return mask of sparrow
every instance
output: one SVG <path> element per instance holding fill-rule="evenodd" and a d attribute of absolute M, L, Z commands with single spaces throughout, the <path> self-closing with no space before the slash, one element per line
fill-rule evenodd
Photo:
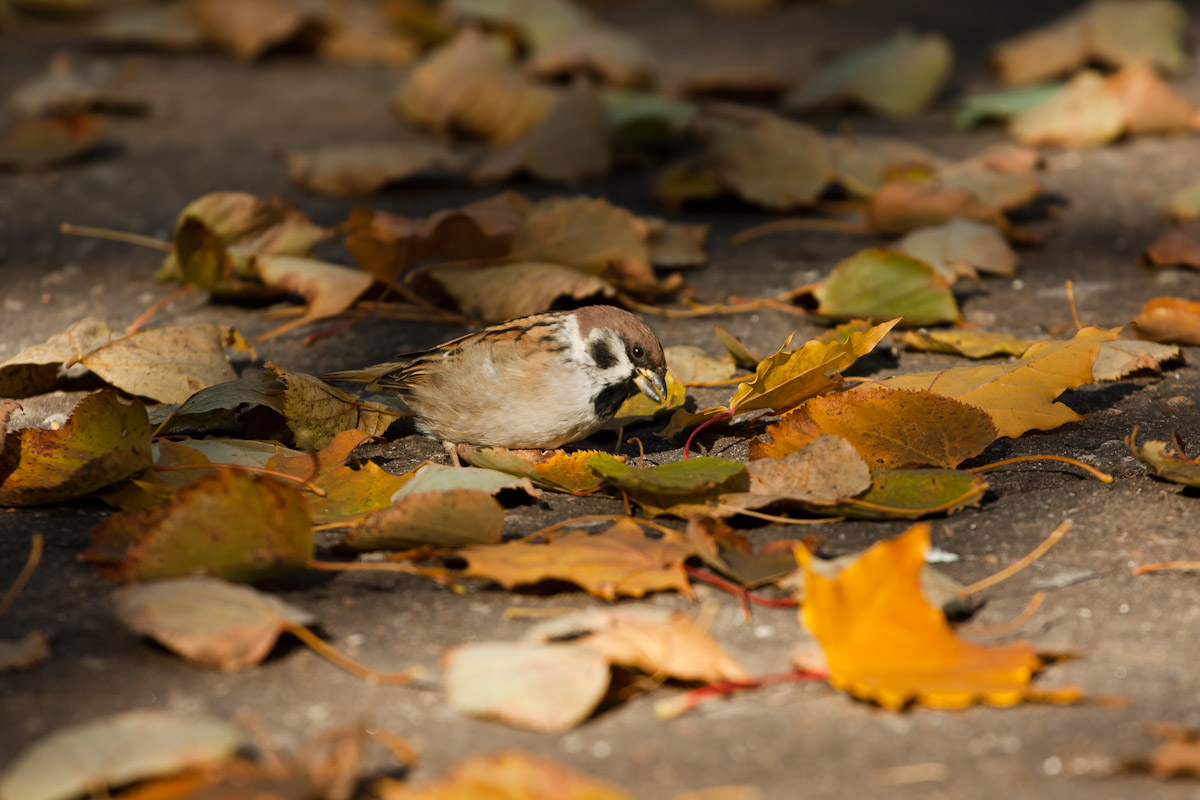
<path fill-rule="evenodd" d="M 549 449 L 584 438 L 601 429 L 627 399 L 640 391 L 658 403 L 666 398 L 666 361 L 661 343 L 649 326 L 635 315 L 616 307 L 596 304 L 569 311 L 548 312 L 503 322 L 424 351 L 399 355 L 395 361 L 321 376 L 324 380 L 365 383 L 370 390 L 392 390 L 414 414 L 418 431 L 441 440 L 447 449 L 456 444 L 525 449 Z"/>

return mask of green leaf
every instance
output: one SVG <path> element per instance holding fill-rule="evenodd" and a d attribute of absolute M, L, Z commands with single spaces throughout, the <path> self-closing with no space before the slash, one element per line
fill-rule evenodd
<path fill-rule="evenodd" d="M 901 317 L 900 323 L 908 328 L 961 321 L 959 310 L 947 282 L 932 266 L 914 257 L 893 251 L 880 249 L 866 249 L 848 258 L 837 265 L 828 279 L 813 292 L 819 304 L 818 313 L 836 319 L 864 318 L 873 319 L 887 319 Z"/>
<path fill-rule="evenodd" d="M 426 492 L 404 496 L 388 507 L 371 513 L 348 531 L 338 543 L 339 548 L 353 551 L 402 550 L 426 545 L 442 548 L 451 548 L 480 544 L 500 544 L 505 523 L 503 507 L 488 492 L 472 489 L 455 489 L 444 491 Z"/>
<path fill-rule="evenodd" d="M 970 97 L 965 100 L 955 117 L 955 126 L 961 129 L 972 128 L 986 121 L 1006 121 L 1017 114 L 1043 102 L 1059 92 L 1065 85 L 1060 82 L 1015 89 Z"/>
<path fill-rule="evenodd" d="M 739 462 L 712 457 L 701 457 L 644 468 L 630 466 L 607 454 L 598 454 L 587 463 L 590 469 L 605 479 L 608 484 L 628 494 L 632 500 L 653 516 L 666 513 L 675 513 L 681 507 L 701 506 L 727 492 L 743 491 L 748 487 L 749 477 L 745 465 Z"/>
<path fill-rule="evenodd" d="M 850 502 L 826 506 L 811 506 L 810 510 L 825 515 L 864 519 L 910 519 L 936 513 L 952 513 L 968 506 L 978 505 L 989 485 L 983 478 L 965 471 L 945 469 L 883 470 L 872 474 L 872 486 L 865 494 Z"/>

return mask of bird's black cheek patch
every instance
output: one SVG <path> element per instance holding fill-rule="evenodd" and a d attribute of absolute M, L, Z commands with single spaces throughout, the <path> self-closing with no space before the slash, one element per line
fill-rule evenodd
<path fill-rule="evenodd" d="M 617 384 L 610 385 L 597 394 L 593 401 L 594 409 L 598 418 L 611 419 L 626 399 L 637 393 L 638 389 L 631 379 Z"/>
<path fill-rule="evenodd" d="M 596 366 L 603 370 L 611 368 L 618 364 L 617 357 L 606 340 L 597 338 L 588 344 L 588 352 Z"/>

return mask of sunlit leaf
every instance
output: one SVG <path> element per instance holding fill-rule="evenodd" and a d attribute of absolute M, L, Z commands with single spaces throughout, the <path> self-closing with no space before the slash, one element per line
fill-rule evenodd
<path fill-rule="evenodd" d="M 1179 346 L 1141 340 L 1115 340 L 1103 344 L 1093 365 L 1093 378 L 1097 381 L 1114 381 L 1136 372 L 1143 371 L 1161 372 L 1163 363 L 1183 359 Z"/>
<path fill-rule="evenodd" d="M 632 796 L 607 781 L 591 778 L 552 761 L 514 751 L 494 754 L 472 756 L 454 767 L 449 777 L 434 783 L 416 784 L 392 782 L 384 785 L 379 800 L 465 800 L 470 797 L 489 798 L 510 797 L 522 800 L 632 800 Z"/>
<path fill-rule="evenodd" d="M 995 647 L 977 645 L 955 637 L 941 610 L 930 605 L 922 595 L 919 578 L 929 540 L 929 526 L 919 524 L 900 536 L 874 545 L 834 579 L 825 577 L 813 570 L 813 557 L 802 547 L 795 554 L 805 570 L 807 584 L 801 619 L 821 644 L 829 666 L 831 685 L 861 699 L 875 702 L 890 710 L 900 710 L 912 702 L 939 708 L 962 708 L 978 702 L 1004 707 L 1031 700 L 1067 703 L 1081 700 L 1081 693 L 1074 687 L 1041 690 L 1030 687 L 1030 680 L 1046 664 L 1026 641 Z"/>
<path fill-rule="evenodd" d="M 956 467 L 959 463 L 980 453 L 997 437 L 996 428 L 984 410 L 944 396 L 925 391 L 896 390 L 882 385 L 866 385 L 853 390 L 813 398 L 766 429 L 772 443 L 755 440 L 751 445 L 751 459 L 780 458 L 807 446 L 819 436 L 833 434 L 850 441 L 873 470 L 920 466 Z"/>
<path fill-rule="evenodd" d="M 1003 356 L 1022 356 L 1032 344 L 1031 340 L 1020 339 L 1004 333 L 964 329 L 906 331 L 901 340 L 909 348 L 920 351 L 951 354 L 973 359 L 979 359 Z"/>
<path fill-rule="evenodd" d="M 919 229 L 942 224 L 954 218 L 962 218 L 982 222 L 1004 229 L 1007 225 L 1000 208 L 984 201 L 969 189 L 947 187 L 936 181 L 912 182 L 905 180 L 890 180 L 878 189 L 869 199 L 866 214 L 871 229 L 882 233 L 903 234 Z"/>
<path fill-rule="evenodd" d="M 125 401 L 111 390 L 83 397 L 67 421 L 59 430 L 27 428 L 12 432 L 5 437 L 0 455 L 0 506 L 21 506 L 57 503 L 82 496 L 141 471 L 151 464 L 150 427 L 144 406 L 139 401 Z"/>
<path fill-rule="evenodd" d="M 463 488 L 442 491 L 411 493 L 398 497 L 393 504 L 371 513 L 348 530 L 338 542 L 338 548 L 354 551 L 403 550 L 427 545 L 439 548 L 456 548 L 471 545 L 491 545 L 500 543 L 504 526 L 504 510 L 488 491 Z"/>
<path fill-rule="evenodd" d="M 1009 131 L 1018 141 L 1031 146 L 1052 146 L 1066 148 L 1079 148 L 1099 145 L 1115 139 L 1126 129 L 1126 117 L 1121 101 L 1109 88 L 1104 78 L 1095 72 L 1085 71 L 1072 78 L 1061 90 L 1042 102 L 1014 115 L 1009 123 Z"/>
<path fill-rule="evenodd" d="M 687 388 L 668 370 L 665 381 L 667 390 L 666 397 L 659 403 L 640 392 L 628 398 L 618 409 L 616 413 L 604 426 L 607 430 L 618 430 L 644 422 L 651 421 L 668 412 L 681 408 L 687 400 Z"/>
<path fill-rule="evenodd" d="M 723 381 L 732 377 L 736 371 L 736 364 L 728 355 L 721 359 L 710 357 L 702 348 L 689 345 L 667 346 L 664 351 L 670 371 L 674 375 L 683 383 L 706 383 Z"/>
<path fill-rule="evenodd" d="M 37 740 L 25 748 L 0 776 L 0 797 L 24 800 L 60 800 L 89 795 L 155 776 L 173 774 L 184 769 L 218 765 L 232 757 L 242 738 L 236 727 L 230 723 L 210 717 L 185 717 L 158 709 L 139 709 L 96 719 L 62 728 Z"/>
<path fill-rule="evenodd" d="M 681 410 L 674 414 L 662 435 L 671 436 L 714 417 L 754 410 L 770 409 L 779 414 L 787 412 L 808 398 L 832 389 L 839 383 L 838 373 L 872 350 L 899 320 L 894 319 L 861 331 L 851 332 L 844 340 L 826 342 L 812 341 L 795 350 L 788 351 L 783 348 L 758 364 L 754 379 L 739 384 L 727 406 L 710 408 L 695 414 Z"/>
<path fill-rule="evenodd" d="M 1092 366 L 1102 344 L 1115 339 L 1118 331 L 1086 327 L 1068 341 L 1044 341 L 1033 344 L 1021 359 L 1012 363 L 953 368 L 934 372 L 892 377 L 884 383 L 902 389 L 921 389 L 953 398 L 988 411 L 1000 437 L 1016 437 L 1029 430 L 1049 430 L 1082 417 L 1066 405 L 1054 402 L 1061 393 L 1092 381 Z"/>
<path fill-rule="evenodd" d="M 612 600 L 619 596 L 639 597 L 651 591 L 676 590 L 690 597 L 692 591 L 682 564 L 694 551 L 682 538 L 649 539 L 634 521 L 619 521 L 610 528 L 597 534 L 574 530 L 551 539 L 548 543 L 510 542 L 498 545 L 466 548 L 460 554 L 469 564 L 463 575 L 490 579 L 507 588 L 550 580 L 568 581 L 603 599 Z"/>
<path fill-rule="evenodd" d="M 1106 87 L 1118 100 L 1122 108 L 1127 130 L 1130 134 L 1179 132 L 1197 128 L 1200 124 L 1200 111 L 1187 99 L 1173 90 L 1151 66 L 1138 63 L 1124 68 L 1106 80 Z"/>
<path fill-rule="evenodd" d="M 1142 259 L 1152 266 L 1177 266 L 1200 269 L 1200 221 L 1192 220 L 1183 220 L 1176 222 L 1142 253 Z"/>
<path fill-rule="evenodd" d="M 260 663 L 270 652 L 287 624 L 309 625 L 316 621 L 313 616 L 271 595 L 211 577 L 181 577 L 135 584 L 117 589 L 113 594 L 113 606 L 118 619 L 136 633 L 148 636 L 190 661 L 225 671 L 239 670 Z"/>
<path fill-rule="evenodd" d="M 899 172 L 915 169 L 931 172 L 943 162 L 925 147 L 905 139 L 859 135 L 856 131 L 853 136 L 833 137 L 829 139 L 830 153 L 837 181 L 848 191 L 857 196 L 869 197 Z"/>
<path fill-rule="evenodd" d="M 865 493 L 845 502 L 822 506 L 810 505 L 809 510 L 823 515 L 865 519 L 913 519 L 932 514 L 949 514 L 971 506 L 978 506 L 989 486 L 980 476 L 968 472 L 949 469 L 896 469 L 873 472 L 871 488 Z"/>
<path fill-rule="evenodd" d="M 263 380 L 282 382 L 281 412 L 285 422 L 294 435 L 298 446 L 305 449 L 320 449 L 328 445 L 338 433 L 355 428 L 369 436 L 381 435 L 397 417 L 378 404 L 365 403 L 349 393 L 304 373 L 289 371 L 268 362 L 264 367 Z"/>
<path fill-rule="evenodd" d="M 821 505 L 833 504 L 863 493 L 871 487 L 872 481 L 868 466 L 852 443 L 841 436 L 820 434 L 788 454 L 751 461 L 747 468 L 750 474 L 749 497 L 740 498 L 734 504 L 744 507 L 759 507 L 782 501 L 796 501 Z M 723 503 L 730 503 L 732 499 L 727 495 L 721 499 Z"/>
<path fill-rule="evenodd" d="M 1125 440 L 1126 446 L 1134 456 L 1157 476 L 1171 482 L 1200 489 L 1200 459 L 1188 456 L 1183 452 L 1181 440 L 1176 435 L 1170 442 L 1158 440 L 1148 440 L 1139 445 L 1136 441 L 1137 427 Z"/>
<path fill-rule="evenodd" d="M 459 444 L 457 451 L 460 457 L 470 464 L 530 479 L 535 486 L 556 491 L 576 493 L 591 491 L 603 485 L 605 479 L 590 470 L 589 462 L 599 451 L 582 451 L 568 452 L 561 450 L 544 451 L 538 450 L 511 450 L 504 448 L 483 448 Z"/>
<path fill-rule="evenodd" d="M 1014 116 L 1028 109 L 1046 102 L 1064 88 L 1061 82 L 1014 89 L 967 97 L 955 117 L 955 125 L 960 128 L 971 128 L 988 121 L 1006 122 Z"/>
<path fill-rule="evenodd" d="M 890 250 L 870 249 L 861 251 L 839 263 L 826 280 L 812 292 L 818 303 L 818 313 L 836 319 L 860 319 L 879 320 L 900 317 L 899 324 L 911 327 L 960 321 L 960 314 L 947 280 L 934 268 L 920 259 Z"/>
<path fill-rule="evenodd" d="M 920 111 L 933 99 L 949 75 L 954 59 L 949 42 L 939 34 L 917 35 L 902 29 L 885 41 L 844 55 L 815 76 L 811 81 L 785 98 L 784 105 L 792 109 L 805 109 L 834 100 L 852 100 L 874 111 L 889 116 L 910 116 Z"/>
<path fill-rule="evenodd" d="M 344 266 L 302 257 L 283 255 L 261 255 L 254 258 L 253 269 L 266 286 L 303 297 L 307 304 L 304 315 L 273 332 L 261 335 L 256 341 L 272 337 L 275 333 L 302 323 L 337 315 L 347 310 L 375 280 L 369 273 Z"/>
<path fill-rule="evenodd" d="M 508 491 L 523 493 L 527 498 L 535 499 L 541 495 L 528 478 L 513 476 L 497 470 L 473 467 L 449 466 L 429 463 L 417 469 L 412 476 L 393 496 L 394 501 L 409 495 L 427 492 L 445 492 L 466 489 L 481 491 L 494 496 L 501 492 Z"/>
<path fill-rule="evenodd" d="M 1148 301 L 1144 308 L 1133 321 L 1134 329 L 1139 337 L 1155 341 L 1179 344 L 1200 345 L 1200 302 L 1171 297 L 1159 297 Z"/>
<path fill-rule="evenodd" d="M 324 19 L 321 7 L 314 3 L 286 2 L 282 0 L 193 0 L 190 4 L 191 16 L 204 31 L 208 39 L 217 43 L 242 60 L 249 61 L 257 59 L 269 49 L 298 37 L 306 30 L 322 23 Z"/>
<path fill-rule="evenodd" d="M 651 516 L 669 513 L 685 513 L 681 510 L 704 505 L 723 493 L 744 490 L 749 483 L 745 465 L 739 462 L 712 457 L 703 457 L 648 467 L 636 467 L 626 464 L 607 454 L 598 454 L 589 461 L 589 467 L 604 478 L 607 484 L 620 490 Z"/>
<path fill-rule="evenodd" d="M 84 555 L 85 560 L 95 562 L 106 577 L 127 581 L 205 574 L 240 582 L 252 582 L 306 567 L 313 555 L 312 531 L 305 499 L 293 485 L 235 470 L 224 470 L 197 479 L 181 490 L 170 506 L 115 514 L 92 531 L 92 546 Z"/>
<path fill-rule="evenodd" d="M 1017 255 L 999 230 L 994 226 L 968 219 L 954 218 L 942 224 L 912 231 L 894 244 L 891 249 L 910 255 L 931 265 L 952 285 L 960 276 L 972 277 L 977 272 L 1012 277 L 1016 274 Z"/>

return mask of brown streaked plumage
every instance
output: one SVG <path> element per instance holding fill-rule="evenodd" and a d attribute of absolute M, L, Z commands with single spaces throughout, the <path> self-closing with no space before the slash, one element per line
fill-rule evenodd
<path fill-rule="evenodd" d="M 614 306 L 588 306 L 572 311 L 544 313 L 501 323 L 422 352 L 399 355 L 398 360 L 362 369 L 338 372 L 322 376 L 327 380 L 367 383 L 368 388 L 394 391 L 411 409 L 422 432 L 446 442 L 513 448 L 551 448 L 586 437 L 603 427 L 627 398 L 641 391 L 652 397 L 665 395 L 665 358 L 658 337 L 640 318 Z"/>

